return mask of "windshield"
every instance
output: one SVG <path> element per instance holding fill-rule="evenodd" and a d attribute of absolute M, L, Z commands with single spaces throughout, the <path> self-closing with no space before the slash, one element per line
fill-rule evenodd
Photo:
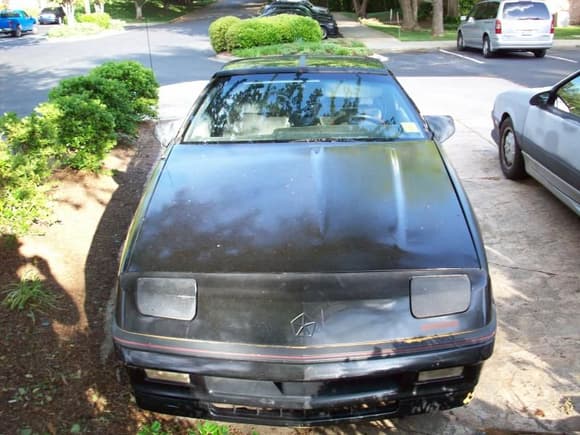
<path fill-rule="evenodd" d="M 276 142 L 293 141 L 376 140 L 405 140 L 424 139 L 426 135 L 422 122 L 413 106 L 394 80 L 390 76 L 361 73 L 270 73 L 268 74 L 242 75 L 217 78 L 192 118 L 183 138 L 184 143 L 241 142 L 272 141 Z"/>

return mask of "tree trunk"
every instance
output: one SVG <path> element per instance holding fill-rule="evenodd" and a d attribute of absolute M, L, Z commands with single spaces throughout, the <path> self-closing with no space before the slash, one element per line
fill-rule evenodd
<path fill-rule="evenodd" d="M 352 0 L 353 8 L 355 13 L 357 17 L 360 17 L 360 5 L 358 0 Z"/>
<path fill-rule="evenodd" d="M 417 21 L 413 13 L 412 0 L 399 0 L 403 16 L 402 29 L 409 30 L 415 29 L 417 26 Z"/>
<path fill-rule="evenodd" d="M 74 2 L 69 0 L 62 3 L 63 7 L 65 11 L 67 21 L 67 25 L 71 25 L 76 23 L 74 12 Z"/>
<path fill-rule="evenodd" d="M 459 16 L 458 0 L 447 0 L 447 16 L 451 17 L 455 17 Z"/>
<path fill-rule="evenodd" d="M 413 15 L 414 19 L 414 22 L 417 23 L 418 17 L 418 8 L 419 0 L 411 0 L 412 10 Z"/>
<path fill-rule="evenodd" d="M 142 4 L 141 4 L 136 1 L 135 0 L 136 15 L 136 19 L 138 20 L 142 20 L 143 18 L 142 8 Z"/>
<path fill-rule="evenodd" d="M 443 0 L 433 0 L 433 4 L 432 27 L 432 36 L 437 37 L 443 36 L 444 32 L 443 15 Z"/>
<path fill-rule="evenodd" d="M 85 14 L 90 14 L 91 12 L 90 0 L 84 0 L 84 6 Z"/>

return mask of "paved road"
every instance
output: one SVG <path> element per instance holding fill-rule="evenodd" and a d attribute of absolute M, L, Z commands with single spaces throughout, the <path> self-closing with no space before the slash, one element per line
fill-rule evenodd
<path fill-rule="evenodd" d="M 480 52 L 473 50 L 459 52 L 453 49 L 447 50 L 436 50 L 429 52 L 395 53 L 384 54 L 389 58 L 388 65 L 397 76 L 462 77 L 495 77 L 508 80 L 520 85 L 530 87 L 537 87 L 548 86 L 580 68 L 580 50 L 573 48 L 569 49 L 551 49 L 546 57 L 542 59 L 536 59 L 530 52 L 497 54 L 494 58 L 484 59 Z"/>

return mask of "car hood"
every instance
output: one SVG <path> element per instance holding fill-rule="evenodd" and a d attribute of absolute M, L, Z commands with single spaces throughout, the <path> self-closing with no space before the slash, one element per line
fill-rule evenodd
<path fill-rule="evenodd" d="M 341 272 L 434 268 L 480 268 L 479 262 L 461 204 L 436 145 L 432 141 L 409 142 L 338 144 L 302 143 L 278 144 L 175 145 L 169 154 L 149 198 L 142 206 L 127 246 L 127 255 L 123 268 L 125 272 L 200 272 L 204 273 Z"/>

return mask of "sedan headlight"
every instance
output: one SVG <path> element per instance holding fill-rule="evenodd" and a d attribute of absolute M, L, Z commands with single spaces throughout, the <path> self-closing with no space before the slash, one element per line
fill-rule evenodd
<path fill-rule="evenodd" d="M 142 314 L 157 317 L 190 321 L 195 317 L 196 311 L 196 307 L 197 285 L 195 279 L 184 278 L 141 277 L 137 279 L 137 308 Z"/>
<path fill-rule="evenodd" d="M 463 312 L 467 310 L 470 304 L 471 296 L 471 284 L 468 276 L 464 275 L 439 275 L 437 276 L 423 276 L 413 277 L 410 282 L 411 310 L 414 317 L 421 318 L 434 317 Z"/>

